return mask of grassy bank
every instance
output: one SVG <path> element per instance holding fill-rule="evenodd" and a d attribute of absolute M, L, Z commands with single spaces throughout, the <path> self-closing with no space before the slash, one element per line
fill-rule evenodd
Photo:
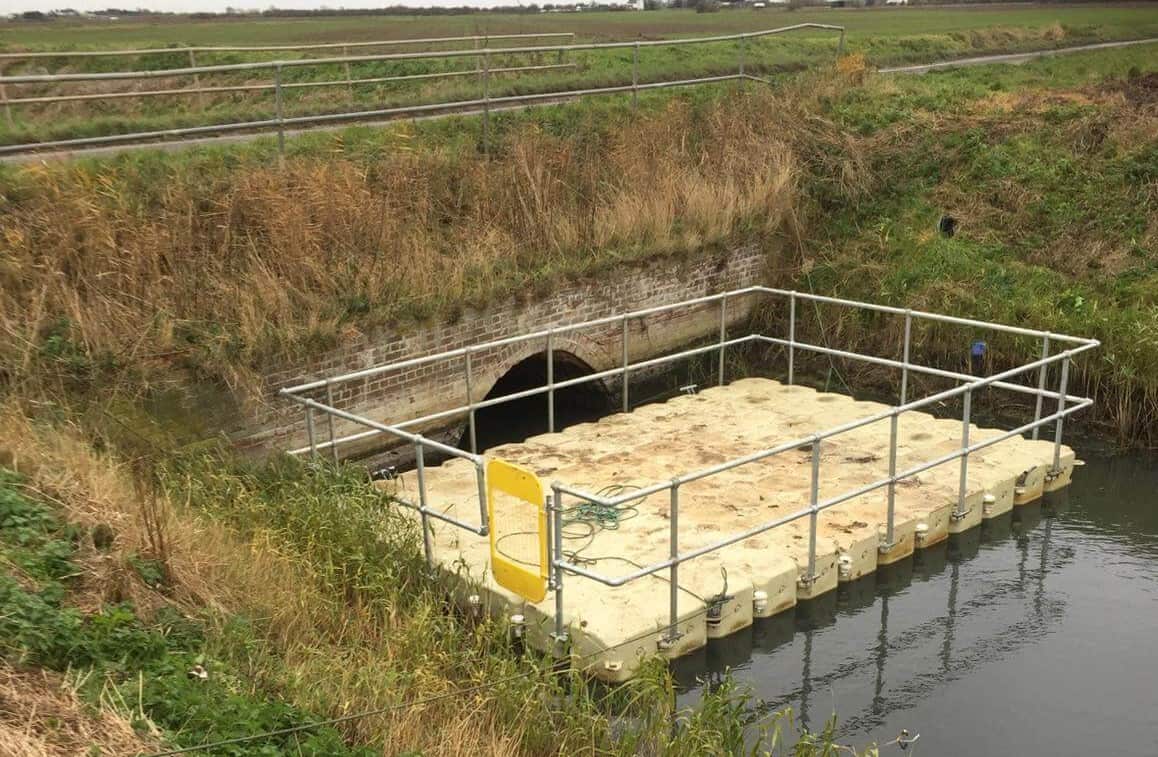
<path fill-rule="evenodd" d="M 425 35 L 486 32 L 575 31 L 578 41 L 628 40 L 755 30 L 806 22 L 847 25 L 849 51 L 863 55 L 874 66 L 938 60 L 978 54 L 1027 50 L 1158 35 L 1158 13 L 1143 7 L 1075 8 L 1053 6 L 1030 9 L 965 10 L 915 9 L 886 13 L 855 11 L 698 14 L 674 10 L 651 13 L 556 14 L 506 25 L 500 17 L 473 22 L 482 28 L 460 29 L 451 18 L 435 20 Z M 204 87 L 267 85 L 265 90 L 173 97 L 132 98 L 14 106 L 14 123 L 0 122 L 0 143 L 15 143 L 274 118 L 273 71 L 202 74 L 197 83 Z M 482 72 L 451 78 L 361 85 L 286 89 L 283 107 L 286 116 L 368 110 L 435 102 L 471 100 L 482 96 Z M 494 96 L 631 84 L 633 64 L 631 49 L 608 51 L 581 51 L 558 57 L 552 53 L 492 56 L 491 68 L 571 64 L 571 69 L 493 75 L 488 90 Z M 837 49 L 836 33 L 813 29 L 748 42 L 744 52 L 746 72 L 767 75 L 830 63 Z M 736 42 L 673 48 L 643 48 L 639 58 L 639 82 L 647 82 L 736 73 L 741 52 Z M 54 59 L 8 63 L 7 72 L 82 72 L 183 67 L 190 63 L 185 54 L 134 58 Z M 172 30 L 189 29 L 185 42 L 202 42 L 219 33 L 210 44 L 223 44 L 240 24 L 236 22 L 168 24 L 150 26 L 153 36 L 130 24 L 121 36 L 112 36 L 105 23 L 84 46 L 127 44 L 157 46 Z M 350 77 L 366 79 L 438 72 L 476 72 L 479 63 L 470 57 L 445 60 L 352 63 Z M 10 85 L 9 97 L 32 97 L 67 93 L 94 95 L 126 90 L 123 82 L 83 82 L 58 85 Z M 253 21 L 254 38 L 283 43 L 303 41 L 299 21 Z M 282 80 L 290 86 L 345 79 L 345 66 L 286 68 Z M 9 46 L 37 48 L 68 37 L 53 24 L 24 26 L 28 33 L 8 36 Z M 320 55 L 319 53 L 204 53 L 196 60 L 200 65 Z M 147 89 L 178 89 L 191 86 L 188 77 L 159 79 L 133 84 Z M 404 38 L 409 28 L 404 18 L 378 29 L 379 38 Z M 323 19 L 308 41 L 336 39 Z M 365 39 L 366 29 L 349 40 Z"/>
<path fill-rule="evenodd" d="M 1024 67 L 970 69 L 909 78 L 870 75 L 850 60 L 842 72 L 811 75 L 784 89 L 750 86 L 644 98 L 638 115 L 625 100 L 609 99 L 496 118 L 493 158 L 480 155 L 477 119 L 450 120 L 295 139 L 286 168 L 279 170 L 269 142 L 176 154 L 142 153 L 106 160 L 6 168 L 3 173 L 4 257 L 0 356 L 9 382 L 79 386 L 164 384 L 179 373 L 242 390 L 268 367 L 337 343 L 355 332 L 454 316 L 465 307 L 656 256 L 691 255 L 706 247 L 753 241 L 766 247 L 780 284 L 1097 336 L 1107 347 L 1080 367 L 1080 377 L 1100 396 L 1099 413 L 1127 439 L 1145 439 L 1155 423 L 1153 326 L 1154 150 L 1153 59 L 1143 47 L 1045 60 Z M 961 218 L 961 233 L 948 240 L 931 231 L 942 212 Z M 850 324 L 843 336 L 869 339 L 877 331 Z"/>
<path fill-rule="evenodd" d="M 1022 68 L 974 69 L 915 78 L 875 77 L 856 58 L 782 88 L 716 88 L 674 98 L 646 97 L 635 114 L 626 101 L 609 100 L 496 118 L 492 157 L 478 153 L 478 123 L 467 119 L 295 139 L 282 170 L 270 142 L 178 154 L 140 153 L 108 160 L 7 167 L 0 174 L 0 372 L 3 388 L 0 499 L 0 688 L 30 685 L 69 725 L 55 732 L 28 709 L 0 717 L 0 739 L 32 733 L 50 746 L 105 737 L 110 751 L 145 751 L 373 711 L 370 715 L 295 734 L 277 745 L 319 754 L 379 750 L 427 753 L 728 753 L 767 727 L 767 745 L 789 726 L 727 686 L 695 712 L 671 713 L 671 683 L 662 667 L 607 698 L 512 645 L 503 622 L 459 615 L 422 565 L 413 529 L 354 471 L 317 470 L 285 461 L 254 466 L 200 440 L 214 428 L 179 428 L 157 399 L 175 393 L 256 389 L 261 370 L 370 330 L 459 316 L 465 307 L 660 256 L 688 256 L 743 241 L 763 245 L 775 284 L 1099 337 L 1106 345 L 1076 372 L 1081 383 L 1097 394 L 1100 418 L 1125 439 L 1147 442 L 1157 425 L 1154 278 L 1158 119 L 1153 55 L 1134 49 L 1042 61 Z M 876 320 L 826 312 L 828 338 L 851 347 L 894 352 L 901 332 Z M 924 356 L 958 356 L 969 335 L 944 329 L 915 335 Z M 995 343 L 999 361 L 1037 357 L 1035 344 Z M 933 230 L 942 213 L 959 218 L 959 232 L 949 239 Z M 240 719 L 205 704 L 227 700 Z"/>
<path fill-rule="evenodd" d="M 132 456 L 132 441 L 103 439 L 111 453 L 94 451 L 91 434 L 66 424 L 33 423 L 6 409 L 5 427 L 20 435 L 0 448 L 5 465 L 0 475 L 0 693 L 26 686 L 0 713 L 0 745 L 10 754 L 102 753 L 137 754 L 227 742 L 199 752 L 213 755 L 532 754 L 734 754 L 748 746 L 782 752 L 798 738 L 789 715 L 769 711 L 729 684 L 709 695 L 696 709 L 675 710 L 671 679 L 661 662 L 625 688 L 600 692 L 539 656 L 518 650 L 504 619 L 459 615 L 449 603 L 447 588 L 426 570 L 413 524 L 399 515 L 356 470 L 311 469 L 298 464 L 244 465 L 217 454 L 152 450 L 150 462 Z M 797 755 L 830 754 L 832 733 L 803 736 Z"/>

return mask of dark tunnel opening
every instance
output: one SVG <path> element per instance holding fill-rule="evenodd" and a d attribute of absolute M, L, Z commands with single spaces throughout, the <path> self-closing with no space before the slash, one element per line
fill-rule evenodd
<path fill-rule="evenodd" d="M 532 436 L 548 432 L 548 395 L 544 393 L 480 409 L 476 413 L 476 438 L 479 453 L 505 443 L 520 442 Z M 554 394 L 556 432 L 577 423 L 598 420 L 611 410 L 610 395 L 601 379 L 557 389 Z M 484 399 L 491 399 L 547 385 L 547 353 L 538 353 L 521 361 L 508 370 L 492 387 Z M 554 355 L 554 380 L 560 382 L 593 374 L 595 370 L 571 353 L 556 351 Z M 459 446 L 463 449 L 470 449 L 469 425 L 464 430 Z"/>

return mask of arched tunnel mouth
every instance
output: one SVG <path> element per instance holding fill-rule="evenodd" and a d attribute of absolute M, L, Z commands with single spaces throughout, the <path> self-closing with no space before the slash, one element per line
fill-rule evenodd
<path fill-rule="evenodd" d="M 477 450 L 481 452 L 502 444 L 516 443 L 549 431 L 548 393 L 513 400 L 477 410 L 475 418 Z M 555 430 L 559 431 L 574 424 L 596 420 L 608 414 L 611 408 L 610 394 L 602 380 L 594 380 L 556 389 L 554 393 Z M 498 379 L 486 396 L 487 400 L 546 386 L 548 381 L 548 357 L 546 351 L 522 359 Z M 553 376 L 556 383 L 591 375 L 596 371 L 571 352 L 553 351 Z M 463 449 L 471 449 L 469 424 L 464 430 L 458 446 Z"/>

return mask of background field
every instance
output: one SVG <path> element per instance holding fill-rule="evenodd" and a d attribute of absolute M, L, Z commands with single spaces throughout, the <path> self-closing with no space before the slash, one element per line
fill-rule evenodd
<path fill-rule="evenodd" d="M 1158 9 L 1142 4 L 1079 6 L 1054 5 L 962 8 L 895 8 L 802 10 L 798 11 L 735 9 L 705 15 L 686 10 L 630 12 L 388 17 L 340 17 L 297 19 L 230 19 L 198 21 L 160 17 L 146 21 L 86 22 L 0 25 L 0 45 L 8 48 L 164 46 L 177 43 L 251 45 L 302 42 L 329 42 L 483 34 L 571 31 L 581 39 L 631 39 L 746 31 L 803 22 L 833 23 L 848 26 L 851 40 L 866 43 L 876 37 L 962 32 L 995 26 L 1040 27 L 1056 24 L 1097 27 L 1113 37 L 1144 36 L 1158 28 Z"/>
<path fill-rule="evenodd" d="M 848 28 L 847 51 L 864 56 L 870 66 L 928 61 L 987 53 L 1031 50 L 1111 40 L 1158 36 L 1158 8 L 1151 6 L 1050 6 L 995 8 L 827 10 L 805 12 L 736 10 L 704 15 L 685 10 L 639 12 L 427 17 L 390 17 L 184 21 L 160 18 L 149 21 L 22 24 L 0 27 L 0 47 L 7 49 L 125 48 L 176 45 L 250 45 L 350 41 L 483 34 L 571 31 L 578 41 L 651 39 L 758 30 L 806 22 L 838 24 Z M 19 143 L 272 118 L 276 112 L 272 89 L 257 91 L 12 106 L 12 121 L 0 121 L 0 143 Z M 483 88 L 481 75 L 442 79 L 289 89 L 285 97 L 285 116 L 374 109 L 479 98 Z M 492 97 L 628 84 L 632 79 L 632 51 L 625 50 L 569 52 L 563 59 L 571 69 L 492 76 L 489 89 Z M 750 42 L 745 53 L 747 72 L 767 76 L 830 63 L 836 54 L 837 35 L 830 31 L 808 30 Z M 639 81 L 648 82 L 736 73 L 740 54 L 739 43 L 727 42 L 689 47 L 643 49 L 639 63 Z M 185 54 L 133 58 L 51 59 L 8 63 L 6 73 L 163 69 L 189 65 Z M 192 86 L 190 76 L 137 81 L 8 86 L 8 97 L 32 97 L 68 93 L 98 95 L 130 89 L 172 89 Z M 479 61 L 467 57 L 444 60 L 371 62 L 351 65 L 352 79 L 476 70 Z M 338 50 L 306 53 L 199 53 L 198 65 L 341 54 Z M 271 70 L 201 75 L 201 87 L 271 84 Z M 283 81 L 294 84 L 344 79 L 343 66 L 286 68 Z M 491 68 L 554 64 L 561 60 L 553 53 L 492 55 Z"/>

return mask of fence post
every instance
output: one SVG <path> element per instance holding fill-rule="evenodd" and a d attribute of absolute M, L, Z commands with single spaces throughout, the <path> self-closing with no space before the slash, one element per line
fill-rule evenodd
<path fill-rule="evenodd" d="M 967 491 L 967 478 L 969 454 L 968 449 L 970 442 L 970 424 L 972 389 L 968 389 L 963 396 L 963 406 L 961 444 L 962 453 L 961 457 L 959 486 L 957 507 L 952 516 L 953 520 L 962 520 L 966 517 L 965 503 Z"/>
<path fill-rule="evenodd" d="M 904 339 L 902 361 L 902 376 L 900 394 L 900 405 L 906 404 L 907 400 L 907 390 L 908 386 L 911 339 L 912 311 L 906 309 L 904 331 Z"/>
<path fill-rule="evenodd" d="M 810 522 L 808 567 L 806 579 L 809 584 L 816 579 L 816 558 L 818 519 L 820 450 L 821 446 L 821 440 L 820 436 L 814 436 L 812 443 L 810 493 Z"/>
<path fill-rule="evenodd" d="M 283 109 L 282 66 L 278 63 L 275 67 L 275 95 L 276 113 L 278 133 L 278 147 L 279 155 L 284 157 L 285 142 L 284 140 Z"/>
<path fill-rule="evenodd" d="M 307 433 L 311 456 L 312 460 L 317 458 L 317 453 L 313 412 L 312 406 L 307 405 L 305 409 Z"/>
<path fill-rule="evenodd" d="M 563 571 L 559 564 L 562 559 L 562 495 L 558 483 L 553 483 L 552 510 L 552 573 L 554 581 L 555 603 L 555 628 L 553 636 L 556 643 L 561 645 L 566 643 L 567 636 L 564 618 Z"/>
<path fill-rule="evenodd" d="M 796 291 L 790 292 L 790 316 L 788 340 L 789 341 L 788 354 L 788 379 L 787 383 L 791 386 L 794 382 L 794 351 L 796 327 Z"/>
<path fill-rule="evenodd" d="M 336 444 L 335 423 L 334 414 L 331 412 L 327 412 L 327 416 L 330 446 L 332 459 L 335 464 L 338 462 L 338 456 Z M 333 391 L 332 383 L 327 379 L 326 390 L 327 404 L 330 408 L 334 408 Z"/>
<path fill-rule="evenodd" d="M 489 516 L 487 504 L 487 493 L 484 462 L 479 458 L 476 462 L 476 482 L 477 486 L 480 510 L 480 535 L 485 536 L 489 534 Z"/>
<path fill-rule="evenodd" d="M 466 391 L 468 411 L 468 426 L 469 432 L 470 450 L 473 454 L 477 454 L 476 414 L 473 401 L 472 384 L 472 353 L 468 347 L 464 353 L 464 367 Z"/>
<path fill-rule="evenodd" d="M 721 297 L 720 304 L 720 341 L 719 356 L 718 379 L 718 385 L 723 386 L 725 382 L 725 365 L 727 333 L 727 298 L 726 294 Z"/>
<path fill-rule="evenodd" d="M 1058 402 L 1058 414 L 1062 413 L 1066 408 L 1066 400 L 1070 359 L 1068 350 L 1064 355 L 1062 362 Z M 1064 416 L 1059 415 L 1055 425 L 1054 454 L 1052 472 L 1057 473 L 1060 469 L 1060 451 L 1063 432 Z"/>
<path fill-rule="evenodd" d="M 881 548 L 881 552 L 892 548 L 895 540 L 894 524 L 895 520 L 895 500 L 898 434 L 899 416 L 899 411 L 894 409 L 890 419 L 889 473 L 889 478 L 887 506 L 887 518 L 885 543 Z"/>
<path fill-rule="evenodd" d="M 845 49 L 846 35 L 846 31 L 842 27 L 840 34 L 838 45 L 838 56 L 843 56 Z"/>
<path fill-rule="evenodd" d="M 745 72 L 745 56 L 747 36 L 741 36 L 739 42 L 739 76 L 744 78 Z"/>
<path fill-rule="evenodd" d="M 11 107 L 8 98 L 6 86 L 4 83 L 0 82 L 0 102 L 3 102 L 7 124 L 10 128 L 14 126 L 14 120 Z M 0 70 L 0 75 L 2 75 L 4 71 Z"/>
<path fill-rule="evenodd" d="M 622 412 L 629 412 L 629 380 L 628 361 L 629 357 L 628 344 L 628 321 L 625 314 L 622 319 L 622 335 L 621 339 L 622 351 L 622 385 L 621 389 L 622 399 Z"/>
<path fill-rule="evenodd" d="M 547 374 L 548 396 L 548 433 L 554 433 L 555 429 L 555 405 L 554 388 L 553 331 L 548 331 L 547 338 Z"/>
<path fill-rule="evenodd" d="M 637 40 L 633 47 L 632 85 L 632 102 L 633 108 L 638 108 L 638 75 L 639 53 L 639 44 Z"/>
<path fill-rule="evenodd" d="M 483 142 L 484 154 L 489 155 L 489 122 L 490 118 L 489 97 L 489 54 L 484 48 L 483 59 L 483 96 L 484 104 L 483 127 Z"/>
<path fill-rule="evenodd" d="M 354 102 L 354 96 L 353 79 L 350 64 L 347 59 L 344 63 L 344 68 L 348 92 L 351 103 Z M 348 48 L 349 47 L 343 46 L 342 51 L 343 58 L 349 58 Z"/>
<path fill-rule="evenodd" d="M 424 449 L 421 442 L 415 442 L 416 472 L 419 500 L 419 508 L 423 538 L 424 551 L 428 566 L 433 567 L 434 563 L 429 522 L 429 517 L 427 513 L 427 504 L 425 474 Z"/>
<path fill-rule="evenodd" d="M 194 73 L 193 78 L 194 88 L 198 90 L 197 97 L 198 103 L 203 109 L 205 105 L 205 100 L 204 93 L 200 91 L 201 89 L 201 83 L 198 73 Z M 196 70 L 197 66 L 197 62 L 194 50 L 190 49 L 188 52 L 190 67 Z"/>
<path fill-rule="evenodd" d="M 670 624 L 666 640 L 670 644 L 677 640 L 680 635 L 678 631 L 678 596 L 679 592 L 678 577 L 678 562 L 674 562 L 677 558 L 679 553 L 678 548 L 679 486 L 679 479 L 673 479 L 671 485 L 669 523 L 669 556 L 672 561 L 669 571 L 669 588 Z"/>
<path fill-rule="evenodd" d="M 1039 440 L 1040 427 L 1036 424 L 1040 422 L 1043 406 L 1043 398 L 1042 394 L 1046 387 L 1048 371 L 1048 363 L 1042 365 L 1039 371 L 1038 386 L 1038 391 L 1036 399 L 1035 414 L 1034 419 L 1035 425 L 1032 431 L 1032 440 Z M 1041 359 L 1045 360 L 1049 357 L 1050 341 L 1050 335 L 1048 332 L 1043 336 Z"/>

